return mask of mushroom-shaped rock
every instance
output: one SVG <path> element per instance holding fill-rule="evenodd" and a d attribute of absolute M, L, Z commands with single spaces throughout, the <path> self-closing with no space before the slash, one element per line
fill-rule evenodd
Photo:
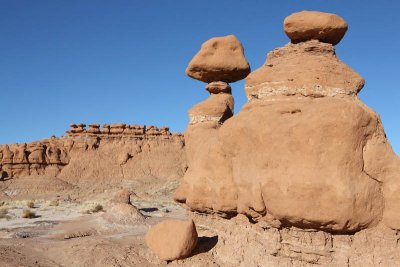
<path fill-rule="evenodd" d="M 243 48 L 239 40 L 233 35 L 227 35 L 229 36 L 211 38 L 202 45 L 200 51 L 193 57 L 186 70 L 187 75 L 193 78 L 207 83 L 216 81 L 235 82 L 245 78 L 250 72 L 250 67 L 245 57 Z"/>
<path fill-rule="evenodd" d="M 196 246 L 198 236 L 194 222 L 191 220 L 186 221 L 182 220 L 165 220 L 152 227 L 146 235 L 146 242 L 149 248 L 162 260 L 174 260 L 188 257 Z"/>
<path fill-rule="evenodd" d="M 338 44 L 345 34 L 348 28 L 348 26 L 344 19 L 334 14 L 314 11 L 303 11 L 292 14 L 284 19 L 284 31 L 293 43 L 301 42 L 315 39 L 324 42 L 329 43 L 334 45 Z"/>

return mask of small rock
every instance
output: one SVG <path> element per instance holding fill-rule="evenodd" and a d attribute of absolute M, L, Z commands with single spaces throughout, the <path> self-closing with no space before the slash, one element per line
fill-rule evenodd
<path fill-rule="evenodd" d="M 206 90 L 210 92 L 211 94 L 215 94 L 224 93 L 231 94 L 231 88 L 229 84 L 225 82 L 219 81 L 217 82 L 213 82 L 209 83 L 206 87 Z"/>
<path fill-rule="evenodd" d="M 149 248 L 162 260 L 171 260 L 182 259 L 188 257 L 196 246 L 198 237 L 195 225 L 193 220 L 186 221 L 182 220 L 165 220 L 152 227 L 146 235 L 146 242 Z"/>

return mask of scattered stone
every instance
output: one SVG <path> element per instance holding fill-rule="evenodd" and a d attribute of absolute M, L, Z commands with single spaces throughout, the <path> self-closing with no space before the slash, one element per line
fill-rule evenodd
<path fill-rule="evenodd" d="M 345 34 L 348 28 L 348 26 L 344 19 L 334 14 L 314 11 L 300 11 L 302 12 L 294 13 L 284 19 L 284 30 L 287 35 L 292 41 L 294 43 L 302 42 L 310 40 L 317 40 L 335 45 L 338 44 Z"/>
<path fill-rule="evenodd" d="M 65 239 L 69 239 L 85 237 L 93 235 L 93 231 L 76 231 L 78 232 L 73 232 L 65 234 L 63 238 Z"/>
<path fill-rule="evenodd" d="M 146 235 L 146 243 L 151 250 L 162 260 L 171 260 L 182 259 L 188 257 L 196 246 L 198 237 L 195 225 L 193 220 L 186 221 L 180 220 L 165 220 L 152 227 Z"/>
<path fill-rule="evenodd" d="M 250 67 L 245 57 L 243 48 L 239 40 L 233 35 L 230 35 L 222 37 L 217 37 L 210 39 L 203 44 L 199 52 L 194 57 L 189 64 L 186 70 L 187 75 L 195 79 L 208 83 L 217 81 L 234 82 L 245 78 L 250 72 Z"/>

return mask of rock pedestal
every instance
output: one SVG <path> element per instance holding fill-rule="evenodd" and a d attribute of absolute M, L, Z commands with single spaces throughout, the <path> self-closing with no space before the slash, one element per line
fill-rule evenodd
<path fill-rule="evenodd" d="M 261 220 L 274 221 L 277 225 L 316 229 L 339 233 L 353 233 L 363 229 L 373 227 L 381 223 L 394 229 L 400 229 L 400 160 L 393 152 L 386 138 L 379 116 L 360 101 L 357 95 L 364 85 L 363 78 L 337 58 L 333 45 L 339 42 L 347 28 L 347 24 L 335 15 L 321 13 L 302 13 L 289 16 L 285 21 L 285 30 L 292 42 L 284 47 L 276 49 L 269 53 L 265 64 L 250 74 L 246 79 L 245 89 L 248 100 L 241 111 L 218 126 L 199 127 L 191 121 L 185 137 L 189 167 L 181 184 L 175 193 L 175 200 L 185 203 L 192 210 L 203 212 L 215 212 L 227 217 L 240 213 L 257 221 Z M 192 108 L 189 114 L 198 114 L 197 109 L 204 110 L 203 102 Z M 217 114 L 212 108 L 210 114 Z"/>

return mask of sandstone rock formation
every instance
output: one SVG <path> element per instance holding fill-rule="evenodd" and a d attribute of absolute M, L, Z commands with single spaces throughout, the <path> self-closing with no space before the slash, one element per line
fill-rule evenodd
<path fill-rule="evenodd" d="M 118 191 L 115 195 L 112 200 L 112 202 L 117 203 L 131 204 L 130 201 L 131 192 L 130 191 L 126 189 L 121 189 L 123 190 Z"/>
<path fill-rule="evenodd" d="M 121 180 L 127 177 L 132 178 L 150 176 L 178 179 L 183 176 L 186 169 L 186 164 L 184 152 L 184 136 L 178 133 L 171 134 L 168 127 L 157 128 L 156 126 L 129 125 L 120 123 L 110 125 L 106 124 L 100 129 L 100 124 L 90 124 L 87 130 L 85 124 L 71 124 L 66 136 L 59 138 L 54 137 L 27 144 L 0 145 L 0 169 L 2 179 L 33 176 L 57 177 L 69 182 L 78 183 L 96 176 L 100 179 Z"/>
<path fill-rule="evenodd" d="M 162 260 L 171 260 L 182 259 L 190 255 L 197 243 L 197 239 L 198 237 L 195 225 L 193 221 L 173 220 L 165 220 L 152 227 L 146 235 L 146 242 L 150 249 Z"/>
<path fill-rule="evenodd" d="M 207 41 L 202 45 L 200 51 L 195 56 L 189 64 L 188 68 L 186 70 L 187 75 L 195 79 L 209 83 L 217 81 L 234 82 L 245 78 L 250 72 L 250 67 L 244 55 L 244 51 L 242 46 L 238 39 L 233 35 L 230 35 L 222 37 L 216 37 Z"/>
<path fill-rule="evenodd" d="M 294 44 L 295 43 L 312 40 L 317 40 L 335 45 L 338 44 L 345 34 L 348 28 L 347 23 L 340 17 L 334 14 L 314 11 L 304 11 L 295 13 L 284 19 L 284 31 Z"/>
<path fill-rule="evenodd" d="M 190 123 L 185 133 L 186 150 L 189 167 L 180 186 L 174 196 L 175 200 L 185 203 L 192 210 L 203 212 L 212 212 L 229 217 L 241 213 L 256 221 L 263 221 L 276 227 L 287 226 L 317 229 L 338 233 L 352 233 L 381 224 L 394 229 L 400 229 L 400 207 L 399 203 L 400 183 L 400 160 L 393 152 L 387 141 L 379 116 L 361 102 L 357 95 L 364 85 L 364 80 L 354 71 L 339 60 L 333 47 L 344 35 L 347 24 L 334 15 L 321 13 L 302 13 L 287 17 L 284 28 L 293 42 L 268 54 L 266 63 L 247 77 L 245 89 L 249 101 L 236 116 L 222 120 L 212 119 L 196 119 L 204 102 L 189 110 Z M 215 117 L 221 113 L 227 101 L 213 100 L 213 104 L 219 109 L 209 109 L 208 113 Z"/>
<path fill-rule="evenodd" d="M 110 209 L 108 209 L 104 215 L 104 217 L 108 222 L 113 223 L 125 225 L 135 225 L 133 224 L 143 223 L 145 219 L 144 217 L 136 207 L 130 204 L 124 203 L 118 203 L 113 205 Z"/>
<path fill-rule="evenodd" d="M 208 99 L 194 106 L 189 112 L 190 124 L 194 124 L 202 122 L 222 123 L 233 115 L 234 104 L 234 100 L 231 94 L 231 88 L 228 82 L 234 82 L 247 76 L 250 71 L 250 67 L 244 55 L 244 51 L 242 46 L 238 39 L 232 35 L 213 38 L 207 41 L 202 45 L 201 49 L 191 61 L 186 71 L 187 75 L 193 78 L 209 83 L 205 89 L 211 93 Z"/>

